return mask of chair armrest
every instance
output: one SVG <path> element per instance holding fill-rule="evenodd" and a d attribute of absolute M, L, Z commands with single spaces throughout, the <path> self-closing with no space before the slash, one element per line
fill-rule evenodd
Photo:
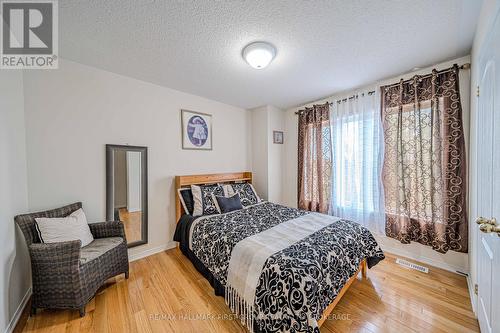
<path fill-rule="evenodd" d="M 50 270 L 55 269 L 60 272 L 63 271 L 68 272 L 78 270 L 79 265 L 81 242 L 80 240 L 54 243 L 32 243 L 29 247 L 30 257 L 31 255 L 32 266 L 37 268 L 37 270 Z"/>
<path fill-rule="evenodd" d="M 112 221 L 108 222 L 91 223 L 89 224 L 90 230 L 94 237 L 95 238 L 120 237 L 125 239 L 125 235 L 123 223 L 118 221 Z"/>
<path fill-rule="evenodd" d="M 33 302 L 38 305 L 44 304 L 45 300 L 44 294 L 50 294 L 49 298 L 53 299 L 56 297 L 64 298 L 75 295 L 81 290 L 80 267 L 80 256 L 81 240 L 74 240 L 74 241 L 51 243 L 33 243 L 29 246 L 29 250 L 31 258 L 33 294 Z"/>

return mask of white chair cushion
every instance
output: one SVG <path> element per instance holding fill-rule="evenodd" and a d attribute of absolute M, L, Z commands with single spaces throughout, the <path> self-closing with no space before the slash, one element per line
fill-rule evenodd
<path fill-rule="evenodd" d="M 85 264 L 97 258 L 121 244 L 123 241 L 123 237 L 110 237 L 106 238 L 102 238 L 96 239 L 87 246 L 82 248 L 81 251 L 80 264 Z"/>

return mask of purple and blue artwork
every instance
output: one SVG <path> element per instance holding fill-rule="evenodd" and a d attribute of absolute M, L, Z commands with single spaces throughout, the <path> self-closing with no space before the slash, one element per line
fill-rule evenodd
<path fill-rule="evenodd" d="M 199 116 L 192 116 L 189 120 L 187 124 L 187 135 L 189 139 L 192 144 L 198 147 L 202 147 L 207 141 L 208 135 L 208 128 L 207 124 L 203 118 Z"/>

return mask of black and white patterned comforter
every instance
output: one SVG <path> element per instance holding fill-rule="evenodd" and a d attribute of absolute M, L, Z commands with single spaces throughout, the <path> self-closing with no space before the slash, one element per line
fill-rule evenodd
<path fill-rule="evenodd" d="M 353 221 L 338 220 L 280 251 L 273 254 L 266 260 L 261 272 L 255 292 L 255 303 L 252 308 L 253 330 L 257 332 L 319 332 L 317 322 L 326 308 L 334 299 L 350 277 L 354 275 L 363 259 L 367 259 L 369 269 L 385 257 L 369 230 Z M 306 216 L 307 212 L 267 202 L 264 202 L 253 206 L 226 214 L 203 217 L 189 229 L 190 250 L 199 262 L 197 266 L 201 263 L 222 286 L 226 286 L 228 270 L 232 250 L 238 242 L 248 237 L 255 235 L 286 221 Z"/>

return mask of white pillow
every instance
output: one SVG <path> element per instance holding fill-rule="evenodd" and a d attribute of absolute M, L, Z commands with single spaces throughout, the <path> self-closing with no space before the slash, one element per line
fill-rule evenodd
<path fill-rule="evenodd" d="M 35 218 L 35 224 L 40 240 L 44 243 L 52 243 L 76 240 L 81 240 L 82 244 L 80 245 L 83 247 L 91 243 L 94 239 L 87 222 L 86 216 L 81 208 L 64 218 Z"/>

